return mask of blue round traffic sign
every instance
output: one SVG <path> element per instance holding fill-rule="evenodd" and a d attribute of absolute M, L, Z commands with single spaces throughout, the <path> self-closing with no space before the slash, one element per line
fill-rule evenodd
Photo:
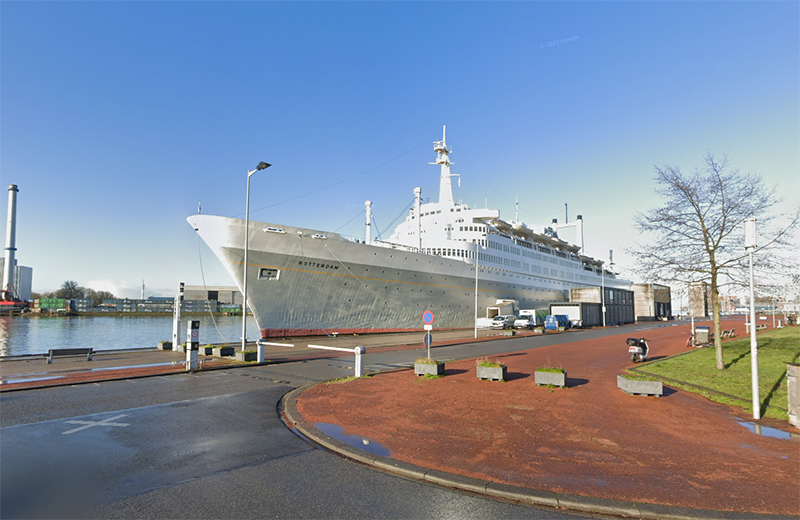
<path fill-rule="evenodd" d="M 432 311 L 428 310 L 426 310 L 423 314 L 422 319 L 423 317 L 423 322 L 426 324 L 432 324 L 434 320 L 434 315 Z"/>
<path fill-rule="evenodd" d="M 423 342 L 425 346 L 425 347 L 429 348 L 431 346 L 432 342 L 432 336 L 430 332 L 428 332 L 424 335 Z"/>

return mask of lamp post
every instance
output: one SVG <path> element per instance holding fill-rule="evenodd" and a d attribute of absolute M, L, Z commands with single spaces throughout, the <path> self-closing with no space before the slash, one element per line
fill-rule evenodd
<path fill-rule="evenodd" d="M 751 366 L 752 397 L 753 415 L 753 419 L 760 419 L 760 405 L 757 348 L 755 313 L 754 286 L 753 251 L 757 248 L 756 231 L 756 219 L 747 219 L 744 221 L 745 231 L 744 244 L 749 256 L 750 272 L 750 322 Z"/>
<path fill-rule="evenodd" d="M 606 315 L 605 296 L 604 273 L 605 268 L 601 264 L 601 301 L 602 319 L 602 323 L 603 327 L 606 327 Z"/>
<path fill-rule="evenodd" d="M 249 239 L 249 206 L 250 184 L 250 177 L 257 171 L 265 169 L 272 166 L 268 163 L 261 161 L 254 170 L 249 170 L 247 174 L 246 207 L 244 236 L 245 235 L 244 247 L 243 280 L 243 298 L 242 309 L 243 313 L 242 324 L 242 352 L 246 351 L 246 334 L 247 304 L 248 261 Z"/>
<path fill-rule="evenodd" d="M 775 313 L 775 299 L 773 296 L 772 301 L 772 322 L 773 330 L 776 326 Z"/>
<path fill-rule="evenodd" d="M 479 254 L 479 245 L 476 240 L 475 245 L 475 255 L 474 259 L 475 277 L 475 294 L 474 317 L 474 338 L 477 339 L 478 335 L 478 327 L 477 323 L 478 315 L 478 272 L 479 266 L 478 262 Z"/>

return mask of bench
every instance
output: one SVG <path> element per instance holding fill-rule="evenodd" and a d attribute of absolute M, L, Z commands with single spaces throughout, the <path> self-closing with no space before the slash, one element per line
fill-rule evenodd
<path fill-rule="evenodd" d="M 735 337 L 735 329 L 732 329 L 728 330 L 723 330 L 722 334 L 721 335 L 722 338 L 730 338 Z"/>
<path fill-rule="evenodd" d="M 761 324 L 756 326 L 756 331 L 765 330 L 768 328 L 766 324 Z"/>
<path fill-rule="evenodd" d="M 67 349 L 49 349 L 47 359 L 47 364 L 51 364 L 54 357 L 70 356 L 81 355 L 87 355 L 87 361 L 92 361 L 93 348 L 69 348 Z"/>

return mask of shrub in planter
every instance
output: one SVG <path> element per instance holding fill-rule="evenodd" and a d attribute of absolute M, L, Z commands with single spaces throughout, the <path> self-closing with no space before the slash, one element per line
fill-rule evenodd
<path fill-rule="evenodd" d="M 444 375 L 445 371 L 445 363 L 431 358 L 418 358 L 415 362 L 414 369 L 417 376 L 431 375 L 436 376 Z"/>
<path fill-rule="evenodd" d="M 548 385 L 562 387 L 566 387 L 566 377 L 567 375 L 566 370 L 556 367 L 541 367 L 535 371 L 535 384 L 540 385 Z"/>
<path fill-rule="evenodd" d="M 234 356 L 235 352 L 234 347 L 230 346 L 225 346 L 221 347 L 214 347 L 212 350 L 213 355 L 221 357 L 228 356 Z"/>
<path fill-rule="evenodd" d="M 258 352 L 255 350 L 249 350 L 247 351 L 240 351 L 235 353 L 235 358 L 239 361 L 247 362 L 258 361 Z"/>
<path fill-rule="evenodd" d="M 477 369 L 477 378 L 482 379 L 505 381 L 507 374 L 507 366 L 500 363 L 490 361 L 484 358 L 476 361 Z"/>

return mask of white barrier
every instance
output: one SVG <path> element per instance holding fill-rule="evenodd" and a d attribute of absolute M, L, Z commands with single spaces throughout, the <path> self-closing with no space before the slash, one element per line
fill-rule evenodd
<path fill-rule="evenodd" d="M 294 347 L 294 344 L 277 343 L 273 343 L 267 342 L 261 340 L 257 340 L 257 361 L 262 364 L 265 360 L 265 346 L 273 346 L 290 347 Z"/>
<path fill-rule="evenodd" d="M 354 348 L 346 348 L 317 345 L 308 344 L 308 348 L 330 350 L 348 352 L 353 352 L 355 356 L 355 377 L 363 377 L 363 357 L 366 351 L 365 347 L 361 346 L 358 346 Z"/>

